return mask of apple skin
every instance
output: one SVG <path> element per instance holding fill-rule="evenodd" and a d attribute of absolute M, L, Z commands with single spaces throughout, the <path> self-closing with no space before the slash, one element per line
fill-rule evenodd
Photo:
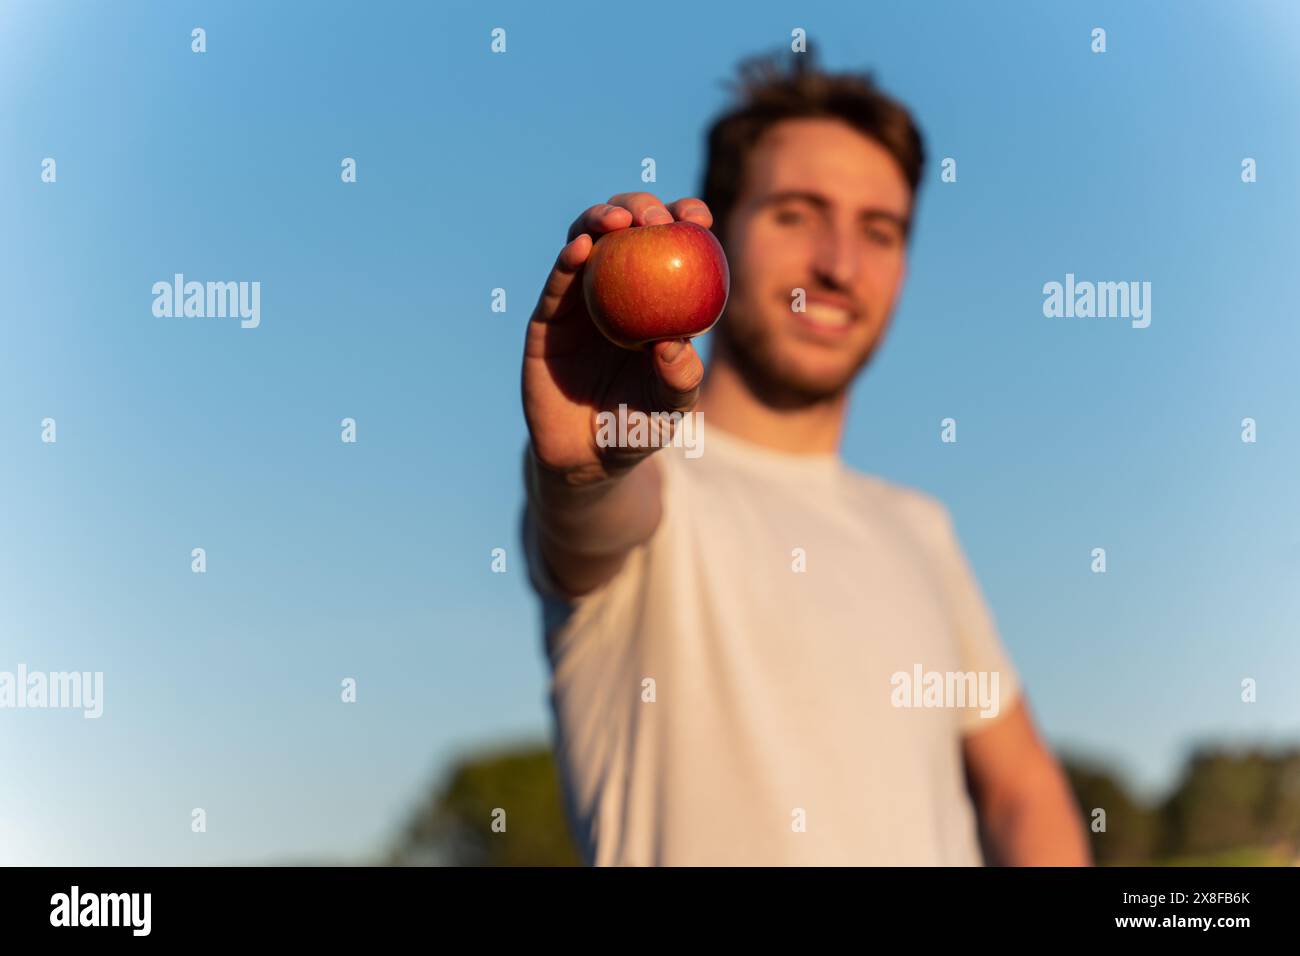
<path fill-rule="evenodd" d="M 605 234 L 595 242 L 584 268 L 583 296 L 592 321 L 611 342 L 625 349 L 639 349 L 656 340 L 691 337 L 708 331 L 723 313 L 729 294 L 730 272 L 723 247 L 709 229 L 689 221 L 626 228 Z"/>

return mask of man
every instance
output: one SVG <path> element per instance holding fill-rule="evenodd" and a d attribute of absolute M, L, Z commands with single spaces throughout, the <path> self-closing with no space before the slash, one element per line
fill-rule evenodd
<path fill-rule="evenodd" d="M 710 129 L 703 197 L 664 204 L 648 193 L 624 193 L 583 212 L 572 225 L 527 329 L 521 389 L 527 426 L 525 540 L 532 583 L 542 597 L 559 761 L 570 823 L 590 864 L 975 865 L 988 860 L 1008 864 L 1086 864 L 1089 857 L 1077 810 L 1059 768 L 1040 740 L 945 506 L 929 495 L 848 469 L 837 456 L 851 383 L 880 343 L 902 283 L 914 200 L 923 164 L 922 139 L 905 109 L 876 90 L 868 77 L 820 73 L 803 54 L 786 74 L 771 60 L 742 65 L 741 102 Z M 728 252 L 732 283 L 726 311 L 715 330 L 708 374 L 690 341 L 665 341 L 639 352 L 615 348 L 595 329 L 581 297 L 582 267 L 600 235 L 679 219 L 712 228 Z M 610 447 L 599 439 L 598 414 L 629 411 L 701 413 L 702 454 L 680 447 Z"/>

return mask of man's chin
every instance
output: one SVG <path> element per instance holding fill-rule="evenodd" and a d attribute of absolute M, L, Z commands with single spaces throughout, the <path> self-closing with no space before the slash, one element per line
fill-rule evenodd
<path fill-rule="evenodd" d="M 833 359 L 810 360 L 806 357 L 788 355 L 764 356 L 754 364 L 756 373 L 749 376 L 751 386 L 760 397 L 774 406 L 794 408 L 821 403 L 837 398 L 849 388 L 861 364 L 850 365 Z"/>
<path fill-rule="evenodd" d="M 854 379 L 854 374 L 838 370 L 833 372 L 818 372 L 802 371 L 785 375 L 780 381 L 788 392 L 802 396 L 808 404 L 828 401 L 839 397 L 848 389 Z"/>
<path fill-rule="evenodd" d="M 826 402 L 843 395 L 870 356 L 848 355 L 843 351 L 790 337 L 765 335 L 737 336 L 733 328 L 723 328 L 724 348 L 754 394 L 773 407 L 793 409 Z"/>

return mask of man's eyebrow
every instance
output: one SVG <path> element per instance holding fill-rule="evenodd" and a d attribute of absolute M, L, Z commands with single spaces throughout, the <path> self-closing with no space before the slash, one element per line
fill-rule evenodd
<path fill-rule="evenodd" d="M 822 194 L 809 190 L 788 189 L 776 191 L 762 198 L 759 203 L 760 206 L 773 205 L 788 201 L 797 200 L 805 201 L 821 210 L 828 210 L 831 205 L 830 200 Z M 909 221 L 908 217 L 889 210 L 877 207 L 867 207 L 859 210 L 859 218 L 863 220 L 884 220 L 894 224 L 904 231 L 908 229 Z"/>

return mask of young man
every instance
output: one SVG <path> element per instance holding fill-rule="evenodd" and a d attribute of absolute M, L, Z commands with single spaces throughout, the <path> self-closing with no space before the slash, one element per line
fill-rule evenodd
<path fill-rule="evenodd" d="M 522 389 L 529 441 L 523 530 L 532 583 L 542 597 L 559 763 L 571 825 L 590 864 L 975 865 L 986 860 L 1010 864 L 1087 864 L 1083 827 L 1061 771 L 1041 742 L 945 506 L 929 495 L 848 469 L 837 456 L 851 383 L 881 342 L 905 274 L 908 234 L 923 163 L 922 139 L 905 109 L 876 90 L 868 77 L 820 73 L 803 54 L 786 74 L 771 60 L 742 65 L 741 102 L 710 130 L 703 197 L 664 204 L 648 193 L 626 193 L 585 210 L 573 223 L 526 331 Z M 711 226 L 727 251 L 733 284 L 706 373 L 690 341 L 660 342 L 640 353 L 616 348 L 600 336 L 581 300 L 582 269 L 596 238 L 613 231 L 675 220 Z M 702 413 L 700 454 L 683 447 L 603 447 L 597 416 L 628 411 Z"/>

